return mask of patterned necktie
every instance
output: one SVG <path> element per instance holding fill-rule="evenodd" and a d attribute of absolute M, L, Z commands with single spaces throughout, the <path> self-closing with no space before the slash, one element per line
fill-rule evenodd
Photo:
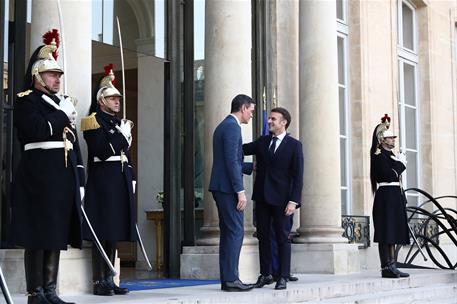
<path fill-rule="evenodd" d="M 270 157 L 273 157 L 275 152 L 276 144 L 276 142 L 278 138 L 276 137 L 272 137 L 271 144 L 270 143 L 269 151 Z"/>

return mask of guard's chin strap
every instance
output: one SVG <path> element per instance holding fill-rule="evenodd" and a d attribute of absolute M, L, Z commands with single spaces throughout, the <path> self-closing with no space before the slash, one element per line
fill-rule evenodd
<path fill-rule="evenodd" d="M 41 77 L 42 76 L 38 73 L 39 74 L 34 75 L 40 84 L 44 89 L 46 89 L 47 92 L 51 94 L 54 94 L 59 93 L 57 92 L 59 91 L 55 92 L 46 85 L 46 84 Z"/>

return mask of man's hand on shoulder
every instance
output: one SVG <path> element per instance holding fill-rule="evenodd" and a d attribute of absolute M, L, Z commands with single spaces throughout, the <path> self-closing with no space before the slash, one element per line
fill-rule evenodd
<path fill-rule="evenodd" d="M 246 196 L 244 191 L 239 193 L 238 192 L 238 197 L 237 210 L 242 211 L 246 208 L 247 202 Z"/>
<path fill-rule="evenodd" d="M 297 204 L 293 202 L 290 201 L 287 205 L 285 209 L 285 215 L 288 216 L 292 215 L 295 212 Z"/>

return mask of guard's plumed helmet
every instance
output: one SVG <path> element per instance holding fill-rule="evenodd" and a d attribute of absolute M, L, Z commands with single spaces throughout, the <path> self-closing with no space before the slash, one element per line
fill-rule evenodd
<path fill-rule="evenodd" d="M 102 99 L 103 100 L 108 97 L 116 96 L 118 97 L 122 97 L 122 95 L 114 85 L 115 81 L 115 76 L 113 72 L 113 66 L 114 65 L 110 64 L 109 65 L 104 67 L 105 73 L 105 75 L 100 82 L 99 89 L 97 93 L 96 98 L 98 100 Z"/>
<path fill-rule="evenodd" d="M 52 31 L 49 31 L 43 35 L 43 41 L 44 45 L 39 47 L 39 50 L 37 54 L 36 60 L 33 64 L 31 71 L 32 77 L 34 77 L 39 81 L 41 85 L 46 86 L 42 78 L 41 77 L 40 73 L 53 71 L 58 72 L 63 74 L 64 72 L 57 62 L 58 53 L 57 52 L 59 45 L 60 41 L 59 37 L 59 33 L 57 29 L 52 29 Z"/>
<path fill-rule="evenodd" d="M 390 123 L 391 119 L 388 115 L 389 114 L 385 114 L 381 119 L 381 123 L 377 126 L 376 131 L 376 136 L 378 140 L 379 143 L 381 143 L 382 139 L 386 138 L 387 137 L 397 137 L 394 133 L 389 127 L 390 127 Z"/>

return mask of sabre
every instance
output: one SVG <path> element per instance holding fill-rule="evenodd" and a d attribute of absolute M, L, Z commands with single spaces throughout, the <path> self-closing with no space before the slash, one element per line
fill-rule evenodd
<path fill-rule="evenodd" d="M 125 78 L 125 74 L 124 57 L 123 50 L 122 37 L 120 28 L 120 24 L 118 16 L 116 16 L 117 25 L 118 31 L 119 43 L 120 47 L 121 61 L 122 77 L 123 95 L 123 119 L 126 119 L 126 93 Z"/>
<path fill-rule="evenodd" d="M 0 286 L 4 296 L 4 298 L 7 304 L 12 304 L 14 303 L 12 299 L 11 295 L 8 289 L 1 267 L 0 268 Z"/>
<path fill-rule="evenodd" d="M 84 209 L 82 201 L 83 198 L 81 198 L 81 203 L 80 207 L 84 218 L 93 236 L 95 244 L 100 253 L 112 272 L 116 275 L 118 275 L 114 267 L 108 258 L 106 253 L 103 248 L 94 230 Z M 66 55 L 65 49 L 64 30 L 64 25 L 61 4 L 60 0 L 57 0 L 57 5 L 59 17 L 61 42 L 62 54 L 63 52 L 62 58 L 63 68 L 66 72 L 66 59 L 65 61 Z M 67 91 L 67 78 L 64 73 L 63 80 L 63 94 L 66 95 Z M 72 97 L 72 103 L 76 106 L 77 100 Z"/>
<path fill-rule="evenodd" d="M 148 268 L 149 271 L 152 271 L 153 268 L 152 267 L 144 247 L 142 239 L 139 231 L 138 224 L 136 224 L 136 230 L 138 238 L 139 244 L 140 242 L 140 247 L 142 251 L 142 253 L 146 261 Z"/>
<path fill-rule="evenodd" d="M 90 222 L 82 204 L 81 205 L 81 210 L 84 218 L 91 232 L 94 239 L 94 242 L 96 246 L 100 253 L 101 253 L 102 257 L 107 264 L 114 275 L 118 275 L 114 267 L 106 254 Z"/>
<path fill-rule="evenodd" d="M 122 38 L 120 24 L 118 16 L 116 16 L 117 25 L 119 42 L 120 47 L 121 63 L 122 75 L 123 97 L 123 120 L 127 120 L 126 117 L 126 96 L 125 75 L 124 55 L 123 51 Z M 139 244 L 143 255 L 146 261 L 148 266 L 148 270 L 151 271 L 153 269 L 150 262 L 148 257 L 142 240 L 141 235 L 139 231 L 138 224 L 136 224 L 136 231 L 138 239 Z M 133 124 L 130 120 L 130 124 L 133 128 Z"/>
<path fill-rule="evenodd" d="M 62 58 L 63 70 L 67 72 L 66 65 L 66 55 L 65 48 L 64 29 L 63 17 L 62 13 L 61 4 L 60 0 L 57 0 L 57 5 L 58 9 L 59 19 L 61 29 L 60 33 L 61 39 L 61 44 L 62 54 L 63 52 Z M 63 94 L 66 95 L 67 91 L 67 74 L 64 74 L 62 78 L 63 78 Z"/>

